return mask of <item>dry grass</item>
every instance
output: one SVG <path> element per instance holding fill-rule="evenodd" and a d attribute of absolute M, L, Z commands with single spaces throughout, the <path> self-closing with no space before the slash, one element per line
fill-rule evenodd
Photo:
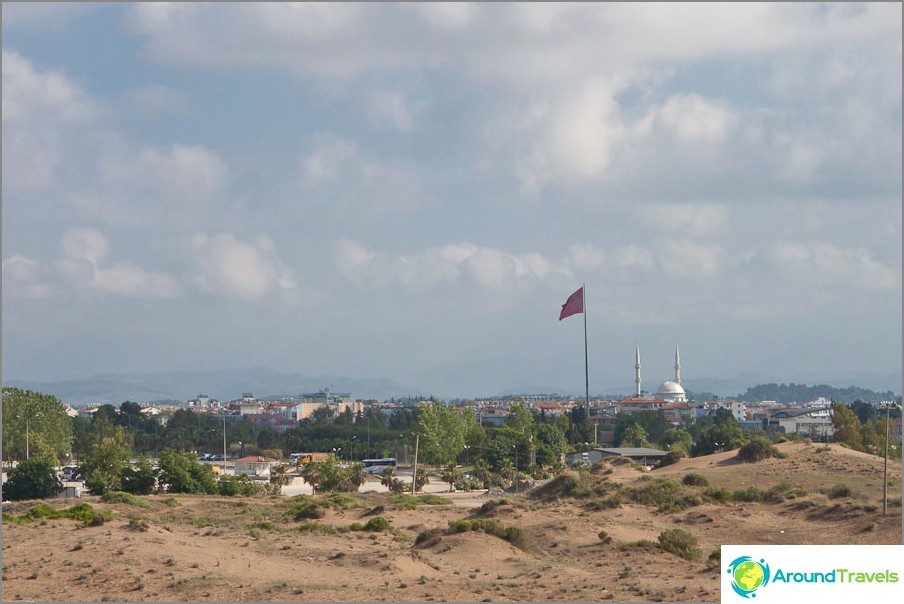
<path fill-rule="evenodd" d="M 882 460 L 834 446 L 817 453 L 817 445 L 786 443 L 778 446 L 788 457 L 744 464 L 734 463 L 731 452 L 691 459 L 649 473 L 625 462 L 596 466 L 586 478 L 561 478 L 532 493 L 489 500 L 476 493 L 439 493 L 452 503 L 407 505 L 388 494 L 362 493 L 352 499 L 315 497 L 316 502 L 282 497 L 231 498 L 191 496 L 142 498 L 150 507 L 90 497 L 82 499 L 108 518 L 101 526 L 50 514 L 24 518 L 36 501 L 4 505 L 2 600 L 77 601 L 502 601 L 717 601 L 719 597 L 718 547 L 723 543 L 901 543 L 901 464 L 891 462 L 892 496 L 891 516 L 882 516 Z M 707 488 L 764 493 L 763 503 L 714 502 L 702 495 Z M 320 517 L 295 519 L 298 506 L 316 505 Z M 704 477 L 711 486 L 681 485 L 683 477 L 692 472 Z M 356 530 L 378 516 L 387 521 L 383 531 Z M 59 499 L 51 507 L 61 510 L 72 506 Z"/>

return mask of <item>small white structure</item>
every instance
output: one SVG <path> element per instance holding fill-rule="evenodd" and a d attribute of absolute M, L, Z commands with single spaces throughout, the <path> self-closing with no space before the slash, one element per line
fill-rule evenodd
<path fill-rule="evenodd" d="M 253 477 L 269 479 L 272 466 L 278 463 L 278 460 L 257 456 L 250 456 L 234 460 L 234 475 L 240 475 L 245 474 Z"/>

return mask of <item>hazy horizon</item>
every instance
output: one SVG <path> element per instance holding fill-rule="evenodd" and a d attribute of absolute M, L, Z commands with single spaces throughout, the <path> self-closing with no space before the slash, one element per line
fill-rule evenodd
<path fill-rule="evenodd" d="M 633 388 L 635 346 L 640 345 L 645 388 L 672 378 L 676 344 L 680 349 L 683 379 L 732 377 L 748 373 L 780 376 L 872 373 L 902 375 L 902 4 L 803 4 L 513 4 L 3 3 L 3 118 L 2 379 L 51 382 L 102 374 L 265 366 L 284 373 L 380 377 L 441 392 L 493 392 L 534 384 L 584 388 L 583 315 L 558 320 L 560 306 L 585 283 L 591 390 L 614 378 Z"/>

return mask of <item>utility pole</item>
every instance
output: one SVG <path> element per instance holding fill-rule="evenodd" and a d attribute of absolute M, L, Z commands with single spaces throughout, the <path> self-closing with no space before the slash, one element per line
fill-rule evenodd
<path fill-rule="evenodd" d="M 416 479 L 417 461 L 418 453 L 419 437 L 419 433 L 414 433 L 416 439 L 414 456 L 414 460 L 412 472 L 412 489 L 411 493 L 414 497 L 416 490 Z"/>
<path fill-rule="evenodd" d="M 226 416 L 224 412 L 223 419 L 223 464 L 222 469 L 221 476 L 225 477 L 226 473 L 226 456 L 227 452 L 226 437 Z"/>

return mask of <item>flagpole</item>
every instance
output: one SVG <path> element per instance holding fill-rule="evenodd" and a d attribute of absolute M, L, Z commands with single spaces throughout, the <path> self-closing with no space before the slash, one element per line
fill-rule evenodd
<path fill-rule="evenodd" d="M 589 421 L 590 414 L 589 391 L 589 371 L 588 354 L 587 331 L 587 295 L 585 285 L 582 283 L 583 295 L 583 300 L 584 329 L 585 351 L 585 399 L 587 415 Z"/>

